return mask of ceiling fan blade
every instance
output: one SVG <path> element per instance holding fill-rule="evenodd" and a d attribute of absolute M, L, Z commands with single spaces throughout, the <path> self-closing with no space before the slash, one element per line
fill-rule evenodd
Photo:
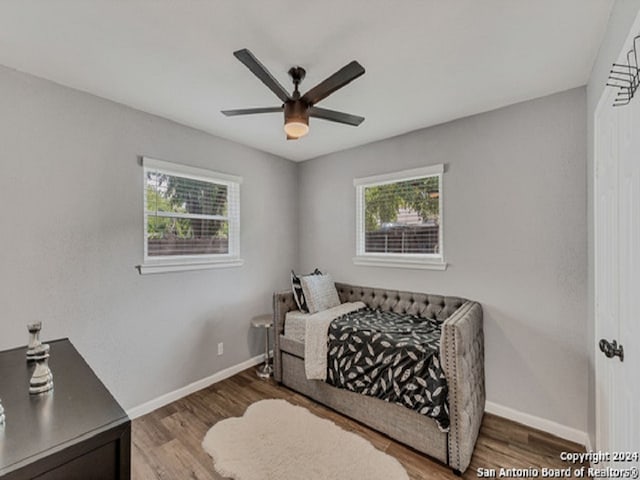
<path fill-rule="evenodd" d="M 337 111 L 322 108 L 314 107 L 309 107 L 309 115 L 313 117 L 331 121 L 345 124 L 355 126 L 359 126 L 366 118 L 359 116 Z"/>
<path fill-rule="evenodd" d="M 245 109 L 225 110 L 220 111 L 226 116 L 234 116 L 255 114 L 270 113 L 282 112 L 284 107 L 280 106 L 281 107 L 271 107 L 249 108 Z"/>
<path fill-rule="evenodd" d="M 234 52 L 234 56 L 248 68 L 279 98 L 284 102 L 290 99 L 288 92 L 285 89 L 271 74 L 257 59 L 248 49 L 242 49 Z"/>
<path fill-rule="evenodd" d="M 314 87 L 303 95 L 302 98 L 307 104 L 314 105 L 331 94 L 365 73 L 365 69 L 356 61 L 352 61 L 332 75 Z"/>

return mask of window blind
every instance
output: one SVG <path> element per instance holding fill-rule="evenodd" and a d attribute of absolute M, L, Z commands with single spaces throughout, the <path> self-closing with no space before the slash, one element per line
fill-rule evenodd
<path fill-rule="evenodd" d="M 358 208 L 357 247 L 357 255 L 392 256 L 404 256 L 408 257 L 421 256 L 442 256 L 441 207 L 441 182 L 442 166 L 437 169 L 421 169 L 365 179 L 356 180 Z"/>
<path fill-rule="evenodd" d="M 439 252 L 439 177 L 426 177 L 424 178 L 373 186 L 364 187 L 365 225 L 365 253 L 431 254 Z"/>
<path fill-rule="evenodd" d="M 212 172 L 211 178 L 200 177 L 165 168 L 159 168 L 147 161 L 145 168 L 145 207 L 146 257 L 151 259 L 185 257 L 237 256 L 239 241 L 239 183 L 223 179 L 216 179 Z"/>

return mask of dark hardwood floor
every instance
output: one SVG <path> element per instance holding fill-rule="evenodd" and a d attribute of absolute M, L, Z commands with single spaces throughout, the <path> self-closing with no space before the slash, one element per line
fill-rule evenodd
<path fill-rule="evenodd" d="M 258 379 L 252 368 L 223 381 L 159 409 L 132 422 L 132 476 L 133 480 L 223 479 L 214 470 L 211 458 L 201 449 L 201 442 L 209 428 L 221 419 L 242 415 L 250 404 L 266 398 L 283 398 L 291 403 L 303 406 L 318 416 L 330 419 L 343 428 L 361 435 L 378 448 L 397 458 L 405 467 L 411 479 L 448 479 L 457 478 L 449 468 L 362 425 L 318 404 L 311 400 L 273 382 Z M 471 465 L 464 475 L 466 479 L 478 478 L 477 468 L 495 469 L 506 468 L 554 468 L 565 469 L 570 466 L 559 459 L 561 451 L 585 451 L 581 446 L 493 415 L 486 413 Z"/>

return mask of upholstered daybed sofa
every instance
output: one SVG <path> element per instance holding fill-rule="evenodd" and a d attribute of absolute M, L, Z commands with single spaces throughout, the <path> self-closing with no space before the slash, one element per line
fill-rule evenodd
<path fill-rule="evenodd" d="M 395 439 L 448 465 L 458 474 L 464 472 L 469 465 L 482 420 L 485 403 L 483 320 L 480 303 L 461 298 L 373 288 L 335 283 L 341 303 L 361 301 L 368 307 L 442 321 L 439 355 L 449 389 L 448 396 L 450 427 L 447 433 L 441 431 L 433 419 L 399 405 L 332 386 L 320 380 L 307 380 L 304 366 L 305 344 L 284 335 L 286 313 L 298 309 L 292 291 L 274 293 L 274 376 L 276 381 Z"/>

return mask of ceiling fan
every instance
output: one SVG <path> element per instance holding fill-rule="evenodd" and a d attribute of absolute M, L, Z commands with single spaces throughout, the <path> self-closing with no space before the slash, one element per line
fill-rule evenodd
<path fill-rule="evenodd" d="M 220 111 L 227 116 L 232 116 L 267 113 L 284 112 L 284 129 L 288 140 L 295 140 L 307 134 L 309 130 L 309 117 L 312 117 L 354 126 L 358 126 L 364 121 L 363 117 L 332 110 L 316 107 L 316 104 L 331 94 L 365 73 L 365 69 L 356 61 L 351 62 L 302 95 L 297 88 L 305 76 L 306 72 L 302 67 L 296 66 L 291 68 L 288 72 L 292 79 L 294 86 L 294 90 L 291 96 L 284 88 L 256 58 L 248 49 L 242 49 L 234 52 L 234 56 L 248 68 L 284 103 L 278 107 L 268 107 L 228 110 Z"/>

